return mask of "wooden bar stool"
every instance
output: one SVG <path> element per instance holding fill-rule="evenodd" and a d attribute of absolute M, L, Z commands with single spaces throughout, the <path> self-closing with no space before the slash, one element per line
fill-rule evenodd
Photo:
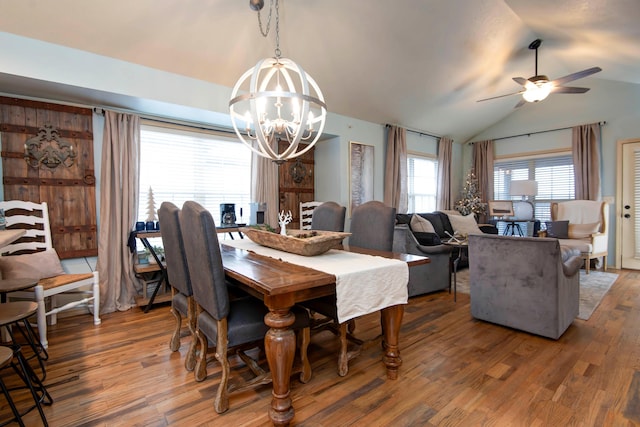
<path fill-rule="evenodd" d="M 24 423 L 22 421 L 21 416 L 17 409 L 1 376 L 0 377 L 0 387 L 12 411 L 14 418 L 8 421 L 3 423 L 2 425 L 8 424 L 10 422 L 16 421 L 20 426 L 24 426 Z M 0 346 L 0 370 L 1 370 L 10 365 L 13 359 L 13 352 L 9 347 Z"/>
<path fill-rule="evenodd" d="M 0 280 L 0 302 L 3 303 L 7 302 L 7 294 L 13 292 L 22 291 L 34 287 L 38 284 L 38 279 L 22 278 L 17 278 L 15 279 L 6 279 Z"/>
<path fill-rule="evenodd" d="M 22 354 L 20 345 L 14 344 L 10 347 L 0 346 L 0 371 L 10 365 L 29 390 L 35 404 L 26 409 L 21 413 L 16 406 L 10 395 L 10 391 L 19 389 L 24 387 L 18 387 L 8 388 L 0 375 L 0 387 L 5 395 L 13 413 L 14 417 L 9 420 L 1 422 L 0 426 L 4 426 L 15 421 L 21 426 L 25 426 L 21 418 L 36 407 L 44 426 L 47 427 L 48 423 L 42 408 L 42 404 L 50 405 L 54 402 L 44 386 L 30 366 Z"/>
<path fill-rule="evenodd" d="M 8 332 L 10 339 L 13 344 L 18 344 L 14 328 L 19 331 L 26 343 L 31 348 L 33 355 L 29 359 L 35 357 L 38 361 L 42 374 L 39 380 L 44 381 L 46 377 L 46 369 L 44 363 L 48 358 L 48 354 L 46 350 L 39 341 L 28 320 L 28 318 L 36 314 L 38 307 L 38 303 L 31 301 L 18 301 L 1 304 L 0 317 L 0 328 L 4 327 Z"/>

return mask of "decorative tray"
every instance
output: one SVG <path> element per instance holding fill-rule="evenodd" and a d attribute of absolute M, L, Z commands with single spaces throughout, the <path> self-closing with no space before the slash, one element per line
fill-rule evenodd
<path fill-rule="evenodd" d="M 341 244 L 343 239 L 352 234 L 345 232 L 337 232 L 314 230 L 299 230 L 295 229 L 287 230 L 287 235 L 283 236 L 278 233 L 270 231 L 247 227 L 239 229 L 251 240 L 260 245 L 287 252 L 305 256 L 312 256 L 319 255 L 333 248 L 337 247 Z"/>

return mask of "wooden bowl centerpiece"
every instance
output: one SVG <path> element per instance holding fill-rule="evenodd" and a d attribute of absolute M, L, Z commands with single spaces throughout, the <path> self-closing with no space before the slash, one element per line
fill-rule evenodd
<path fill-rule="evenodd" d="M 287 230 L 287 235 L 283 236 L 278 233 L 262 228 L 256 227 L 244 227 L 240 229 L 250 240 L 260 245 L 287 252 L 305 256 L 313 256 L 322 254 L 329 250 L 340 246 L 343 239 L 352 233 L 315 230 L 301 230 L 295 229 Z"/>

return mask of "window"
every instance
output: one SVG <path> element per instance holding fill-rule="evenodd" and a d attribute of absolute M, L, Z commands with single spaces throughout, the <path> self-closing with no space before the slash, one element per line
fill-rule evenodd
<path fill-rule="evenodd" d="M 156 211 L 163 201 L 170 201 L 180 208 L 186 200 L 194 200 L 210 211 L 216 224 L 220 226 L 220 203 L 235 203 L 237 222 L 246 222 L 249 216 L 251 151 L 237 139 L 212 132 L 184 128 L 143 125 L 141 129 L 140 175 L 139 180 L 140 198 L 138 218 L 144 221 L 147 217 L 149 187 L 152 188 Z"/>
<path fill-rule="evenodd" d="M 437 174 L 437 160 L 430 158 L 410 154 L 407 156 L 408 190 L 408 212 L 431 212 L 436 210 Z"/>
<path fill-rule="evenodd" d="M 538 194 L 530 200 L 535 206 L 535 218 L 543 222 L 550 220 L 550 208 L 551 202 L 575 199 L 575 193 L 573 160 L 571 155 L 561 155 L 563 156 L 546 157 L 517 160 L 510 160 L 498 161 L 494 163 L 494 196 L 496 200 L 518 200 L 520 196 L 510 196 L 510 181 L 521 180 L 535 180 L 538 184 Z"/>

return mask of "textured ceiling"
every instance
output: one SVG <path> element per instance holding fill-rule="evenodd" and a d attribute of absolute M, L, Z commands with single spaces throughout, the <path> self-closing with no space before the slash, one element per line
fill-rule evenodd
<path fill-rule="evenodd" d="M 539 72 L 554 78 L 599 65 L 604 71 L 570 85 L 590 87 L 601 79 L 640 84 L 640 0 L 397 0 L 393 1 L 335 0 L 280 0 L 280 30 L 282 54 L 300 64 L 319 83 L 331 112 L 376 123 L 392 123 L 440 135 L 452 136 L 458 142 L 465 141 L 511 113 L 518 96 L 478 103 L 478 99 L 519 91 L 519 86 L 510 79 L 516 76 L 527 78 L 534 74 L 534 54 L 527 47 L 532 40 L 540 38 L 544 41 L 539 51 Z M 273 56 L 275 44 L 274 30 L 266 40 L 260 35 L 256 15 L 245 0 L 148 0 L 96 2 L 81 0 L 0 0 L 0 31 L 49 42 L 231 87 L 241 74 L 263 57 Z M 550 95 L 575 98 L 577 103 L 589 99 L 587 95 Z M 526 105 L 522 108 L 535 108 L 539 105 Z"/>

